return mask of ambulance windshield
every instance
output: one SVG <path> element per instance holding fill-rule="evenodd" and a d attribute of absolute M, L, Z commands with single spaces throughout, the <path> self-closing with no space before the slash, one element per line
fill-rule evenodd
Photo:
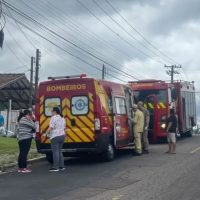
<path fill-rule="evenodd" d="M 153 95 L 157 96 L 158 103 L 159 102 L 166 103 L 167 101 L 167 90 L 142 90 L 138 91 L 134 91 L 134 98 L 135 102 L 141 101 L 145 102 L 148 96 Z"/>

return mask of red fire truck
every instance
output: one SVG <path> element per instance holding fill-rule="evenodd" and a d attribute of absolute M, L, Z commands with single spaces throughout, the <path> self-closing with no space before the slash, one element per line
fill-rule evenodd
<path fill-rule="evenodd" d="M 131 82 L 130 85 L 134 92 L 134 97 L 136 102 L 139 101 L 143 101 L 145 106 L 150 112 L 149 138 L 153 143 L 157 142 L 159 138 L 163 138 L 166 137 L 166 120 L 169 115 L 169 109 L 174 108 L 177 115 L 178 121 L 178 133 L 182 136 L 192 136 L 193 127 L 196 123 L 196 112 L 195 91 L 194 84 L 187 82 L 179 81 L 172 83 L 168 83 L 164 81 L 156 80 L 140 80 L 142 81 Z"/>
<path fill-rule="evenodd" d="M 36 104 L 36 119 L 38 120 L 39 128 L 36 137 L 36 141 L 38 152 L 45 154 L 48 160 L 51 161 L 52 157 L 49 137 L 44 134 L 48 128 L 51 115 L 51 111 L 54 106 L 59 106 L 66 121 L 66 139 L 62 149 L 65 156 L 79 155 L 83 153 L 99 153 L 107 160 L 113 160 L 115 149 L 119 149 L 132 143 L 133 139 L 132 126 L 128 120 L 131 115 L 130 109 L 133 103 L 132 97 L 133 97 L 131 88 L 129 86 L 107 81 L 99 80 L 92 78 L 87 78 L 82 75 L 81 76 L 59 77 L 50 77 L 48 81 L 40 83 L 39 88 L 38 96 Z"/>

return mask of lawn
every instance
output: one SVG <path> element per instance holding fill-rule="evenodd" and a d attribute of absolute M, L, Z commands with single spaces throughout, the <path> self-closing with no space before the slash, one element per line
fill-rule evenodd
<path fill-rule="evenodd" d="M 16 163 L 17 161 L 18 154 L 19 152 L 17 139 L 16 138 L 12 138 L 0 137 L 0 168 L 2 168 L 6 165 L 13 163 Z M 33 158 L 41 156 L 41 154 L 38 154 L 36 148 L 35 141 L 33 140 L 30 152 L 29 153 L 29 158 Z"/>
<path fill-rule="evenodd" d="M 18 154 L 18 144 L 16 138 L 12 138 L 0 137 L 0 155 L 7 154 L 13 154 L 17 152 Z"/>

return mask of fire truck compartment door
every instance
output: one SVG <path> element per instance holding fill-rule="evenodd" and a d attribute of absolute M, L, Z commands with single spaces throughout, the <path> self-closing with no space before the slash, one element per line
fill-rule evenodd
<path fill-rule="evenodd" d="M 126 108 L 126 101 L 124 97 L 114 97 L 114 109 L 113 107 L 114 115 L 114 143 L 116 148 L 119 148 L 128 144 L 129 142 L 128 124 L 128 116 Z"/>

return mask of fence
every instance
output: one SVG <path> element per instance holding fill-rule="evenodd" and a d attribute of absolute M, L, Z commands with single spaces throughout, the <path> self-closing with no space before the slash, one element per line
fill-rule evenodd
<path fill-rule="evenodd" d="M 17 119 L 17 118 L 19 115 L 19 110 L 12 110 L 10 114 L 10 121 L 9 119 L 10 123 L 9 122 L 8 127 L 6 127 L 7 125 L 7 113 L 8 115 L 7 111 L 0 111 L 0 113 L 4 118 L 4 127 L 7 128 L 9 129 L 7 130 L 14 132 L 15 130 Z"/>

